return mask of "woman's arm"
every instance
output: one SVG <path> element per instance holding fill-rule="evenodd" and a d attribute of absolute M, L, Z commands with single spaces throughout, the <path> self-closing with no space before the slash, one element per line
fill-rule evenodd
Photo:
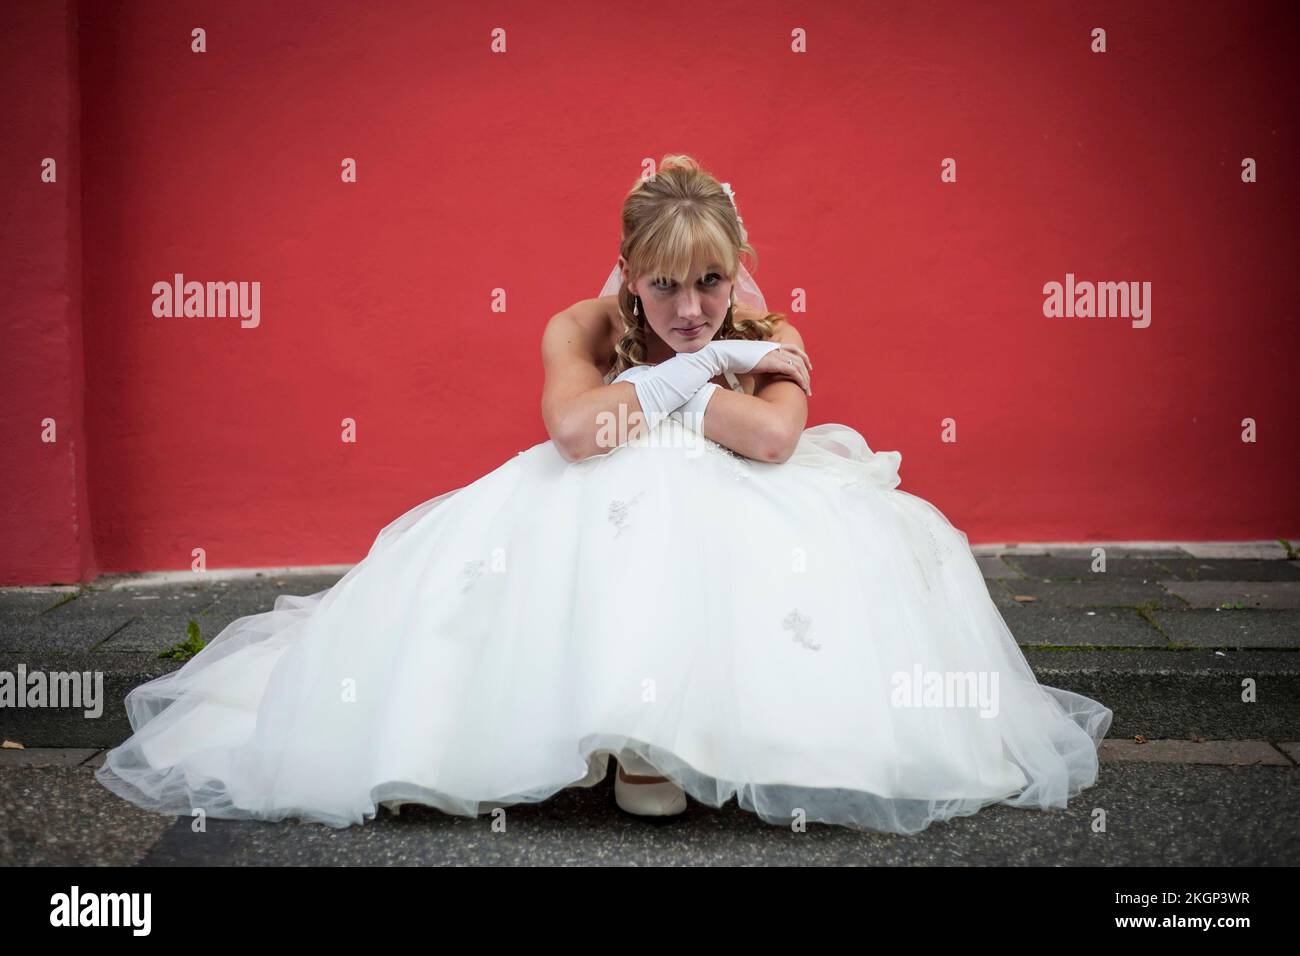
<path fill-rule="evenodd" d="M 549 320 L 542 337 L 542 355 L 545 378 L 541 407 L 545 427 L 556 447 L 568 462 L 611 451 L 618 443 L 638 437 L 645 429 L 635 386 L 629 380 L 605 385 L 600 365 L 609 346 L 608 320 L 604 307 L 598 300 L 588 298 L 558 313 Z M 620 422 L 625 434 L 619 435 Z"/>
<path fill-rule="evenodd" d="M 778 463 L 786 461 L 792 454 L 805 427 L 808 413 L 807 395 L 802 387 L 791 379 L 773 374 L 757 375 L 754 395 L 747 395 L 724 388 L 718 389 L 709 401 L 700 424 L 703 435 L 742 455 L 757 460 Z M 789 322 L 780 322 L 770 339 L 804 349 L 802 337 Z"/>
<path fill-rule="evenodd" d="M 604 385 L 600 366 L 609 346 L 608 316 L 600 300 L 587 299 L 551 317 L 542 336 L 542 353 L 545 375 L 541 412 L 549 435 L 565 460 L 573 461 L 608 452 L 622 442 L 635 439 L 645 432 L 644 414 L 635 385 L 630 380 Z M 807 406 L 802 386 L 780 374 L 758 374 L 753 397 L 719 388 L 710 401 L 700 426 L 706 436 L 746 456 L 759 460 L 779 462 L 789 458 L 806 422 Z M 780 322 L 770 340 L 803 347 L 802 339 L 791 324 Z"/>

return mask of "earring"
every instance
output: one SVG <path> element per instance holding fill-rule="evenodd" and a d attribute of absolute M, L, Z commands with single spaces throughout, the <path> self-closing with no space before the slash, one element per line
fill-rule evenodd
<path fill-rule="evenodd" d="M 640 316 L 639 305 L 639 296 L 634 296 L 634 307 L 633 312 L 634 316 Z"/>

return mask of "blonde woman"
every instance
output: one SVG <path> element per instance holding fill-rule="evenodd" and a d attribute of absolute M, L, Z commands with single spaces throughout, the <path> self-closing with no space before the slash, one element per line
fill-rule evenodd
<path fill-rule="evenodd" d="M 1097 779 L 1097 747 L 1111 724 L 1111 710 L 1079 694 L 1039 685 L 987 591 L 966 538 L 932 504 L 899 489 L 898 452 L 874 452 L 852 426 L 831 423 L 806 427 L 814 364 L 794 326 L 767 306 L 741 258 L 754 255 L 732 191 L 687 156 L 669 156 L 624 199 L 618 260 L 602 293 L 555 314 L 541 336 L 546 380 L 540 410 L 551 439 L 517 454 L 477 481 L 419 504 L 380 531 L 368 555 L 332 588 L 306 597 L 279 597 L 273 610 L 235 620 L 180 670 L 135 688 L 125 700 L 135 734 L 108 754 L 96 777 L 125 798 L 159 812 L 268 820 L 293 817 L 342 828 L 414 802 L 468 817 L 602 782 L 615 757 L 614 800 L 625 811 L 648 817 L 690 816 L 687 797 L 717 808 L 731 800 L 775 826 L 804 821 L 907 834 L 996 802 L 1024 808 L 1058 807 Z"/>

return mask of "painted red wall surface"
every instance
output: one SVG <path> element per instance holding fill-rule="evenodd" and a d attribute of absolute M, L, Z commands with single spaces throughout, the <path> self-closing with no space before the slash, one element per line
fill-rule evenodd
<path fill-rule="evenodd" d="M 0 584 L 76 582 L 96 568 L 88 487 L 90 479 L 83 331 L 81 204 L 83 168 L 79 121 L 80 99 L 76 4 L 58 2 L 15 2 L 0 5 L 0 81 L 4 89 L 0 142 L 0 286 L 4 296 L 0 333 Z M 41 182 L 47 159 L 54 161 L 53 182 Z"/>
<path fill-rule="evenodd" d="M 540 332 L 552 313 L 597 293 L 617 254 L 619 204 L 647 160 L 686 151 L 732 186 L 760 260 L 755 275 L 773 308 L 790 313 L 817 367 L 809 424 L 836 420 L 858 429 L 874 449 L 902 451 L 902 489 L 932 501 L 975 543 L 987 541 L 1266 538 L 1300 534 L 1296 400 L 1297 239 L 1295 3 L 963 3 L 529 4 L 290 2 L 15 2 L 0 12 L 8 105 L 3 157 L 5 285 L 0 583 L 70 582 L 110 571 L 189 568 L 193 548 L 205 548 L 208 568 L 359 561 L 380 527 L 416 503 L 472 481 L 546 436 L 540 416 Z M 188 280 L 261 283 L 260 325 L 244 329 L 237 318 L 155 318 L 153 287 L 180 273 Z M 1151 283 L 1151 321 L 1044 317 L 1044 284 L 1076 280 Z M 58 159 L 58 183 L 39 181 L 45 156 Z M 58 442 L 41 442 L 43 418 L 56 419 Z M 344 418 L 357 421 L 357 443 L 339 440 Z M 341 181 L 341 162 L 356 159 L 358 182 Z M 1243 158 L 1258 163 L 1258 182 L 1242 182 Z M 207 52 L 191 52 L 193 29 L 206 30 Z M 1096 27 L 1106 29 L 1107 53 L 1090 50 Z M 956 160 L 957 182 L 940 181 L 946 157 Z M 807 312 L 792 312 L 793 290 L 806 290 Z M 1256 422 L 1257 442 L 1242 442 L 1243 418 Z M 806 31 L 806 53 L 791 50 L 794 30 Z M 495 29 L 505 30 L 506 52 L 492 52 Z M 944 419 L 956 421 L 956 442 L 943 441 Z"/>

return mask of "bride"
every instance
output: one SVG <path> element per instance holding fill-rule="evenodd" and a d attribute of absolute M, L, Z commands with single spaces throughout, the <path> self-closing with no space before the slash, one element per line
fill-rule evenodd
<path fill-rule="evenodd" d="M 842 423 L 806 427 L 813 364 L 795 327 L 767 306 L 739 256 L 753 253 L 731 191 L 686 156 L 669 156 L 624 199 L 619 259 L 603 291 L 553 316 L 542 335 L 544 421 L 551 440 L 522 451 L 472 483 L 426 500 L 381 529 L 365 558 L 331 588 L 304 597 L 279 595 L 272 610 L 235 619 L 182 668 L 132 689 L 125 702 L 134 735 L 107 754 L 96 778 L 117 794 L 152 811 L 243 819 L 301 819 L 343 828 L 414 802 L 466 817 L 600 783 L 616 758 L 615 801 L 624 811 L 651 816 L 681 814 L 689 797 L 715 807 L 731 800 L 776 826 L 820 822 L 905 834 L 997 802 L 1020 808 L 1058 808 L 1097 779 L 1097 750 L 1113 714 L 1096 700 L 1038 683 L 990 596 L 966 538 L 933 504 L 898 489 L 899 452 L 873 452 L 858 432 Z"/>

